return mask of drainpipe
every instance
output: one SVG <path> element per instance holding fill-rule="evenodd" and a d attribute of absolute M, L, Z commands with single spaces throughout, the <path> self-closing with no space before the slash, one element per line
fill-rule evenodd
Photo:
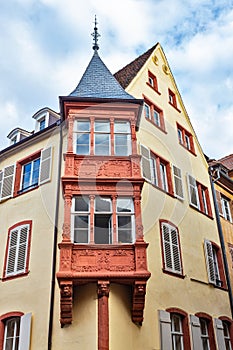
<path fill-rule="evenodd" d="M 230 276 L 227 259 L 226 250 L 225 246 L 223 233 L 220 218 L 217 201 L 216 193 L 214 185 L 214 181 L 215 182 L 220 178 L 219 171 L 217 171 L 217 178 L 214 179 L 214 171 L 213 167 L 210 167 L 209 170 L 210 180 L 213 197 L 215 211 L 219 236 L 222 251 L 224 268 L 225 269 L 226 279 L 228 291 L 232 319 L 233 317 L 233 300 Z"/>
<path fill-rule="evenodd" d="M 54 306 L 55 282 L 56 272 L 56 265 L 57 251 L 58 229 L 59 210 L 60 188 L 61 169 L 62 153 L 62 123 L 63 122 L 59 121 L 59 132 L 60 136 L 59 141 L 59 146 L 58 167 L 57 180 L 56 201 L 55 213 L 54 224 L 54 237 L 53 246 L 52 267 L 51 289 L 50 296 L 50 311 L 49 318 L 48 339 L 48 350 L 51 350 L 52 346 L 52 330 L 53 326 Z"/>

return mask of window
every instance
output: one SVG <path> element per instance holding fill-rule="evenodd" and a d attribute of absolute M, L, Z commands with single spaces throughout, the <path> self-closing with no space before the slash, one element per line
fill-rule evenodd
<path fill-rule="evenodd" d="M 176 227 L 169 223 L 161 221 L 160 223 L 161 227 L 162 252 L 163 254 L 164 270 L 170 272 L 180 274 L 182 274 L 182 267 L 181 258 L 180 245 L 178 231 Z"/>
<path fill-rule="evenodd" d="M 181 169 L 180 169 L 174 165 L 173 164 L 173 169 L 174 185 L 175 193 L 176 197 L 180 199 L 184 199 L 183 185 L 182 180 L 182 174 Z"/>
<path fill-rule="evenodd" d="M 173 106 L 179 113 L 180 111 L 177 106 L 177 102 L 176 95 L 172 90 L 168 89 L 168 100 L 169 104 Z"/>
<path fill-rule="evenodd" d="M 208 240 L 205 240 L 204 244 L 205 252 L 206 263 L 208 276 L 209 283 L 219 287 L 226 287 L 226 285 L 223 267 L 221 252 L 220 248 L 216 245 Z"/>
<path fill-rule="evenodd" d="M 224 218 L 229 221 L 232 222 L 231 212 L 230 207 L 230 200 L 225 197 L 221 196 L 222 213 Z"/>
<path fill-rule="evenodd" d="M 24 274 L 28 273 L 30 242 L 31 231 L 32 221 L 24 221 L 26 222 L 19 223 L 10 228 L 8 232 L 8 237 L 6 254 L 5 261 L 4 273 L 3 278 L 13 277 Z"/>
<path fill-rule="evenodd" d="M 180 315 L 176 314 L 171 314 L 171 327 L 172 345 L 172 349 L 175 350 L 183 350 L 184 348 L 183 337 L 182 320 Z"/>
<path fill-rule="evenodd" d="M 179 143 L 192 153 L 195 154 L 194 142 L 192 134 L 189 132 L 187 130 L 177 123 L 177 130 Z"/>
<path fill-rule="evenodd" d="M 200 323 L 201 337 L 203 350 L 210 350 L 210 345 L 208 329 L 208 324 L 206 320 L 201 318 L 200 319 Z"/>
<path fill-rule="evenodd" d="M 188 184 L 190 201 L 191 206 L 195 207 L 196 208 L 203 213 L 211 217 L 212 217 L 212 213 L 210 201 L 208 188 L 196 181 L 197 180 L 190 175 L 187 175 Z"/>
<path fill-rule="evenodd" d="M 34 187 L 38 185 L 39 177 L 40 162 L 40 158 L 38 158 L 22 166 L 22 174 L 21 191 L 24 191 L 32 187 Z"/>
<path fill-rule="evenodd" d="M 151 87 L 158 93 L 160 94 L 158 90 L 158 84 L 157 79 L 155 75 L 149 71 L 148 72 L 148 80 L 147 84 Z"/>
<path fill-rule="evenodd" d="M 151 183 L 164 191 L 168 193 L 173 194 L 173 190 L 171 178 L 171 170 L 169 162 L 151 152 L 148 148 L 142 145 L 140 145 L 142 158 L 141 161 L 142 171 L 143 177 L 144 177 Z"/>
<path fill-rule="evenodd" d="M 201 312 L 200 312 L 195 315 L 190 315 L 190 326 L 191 324 L 192 337 L 193 349 L 212 350 L 216 350 L 215 338 L 214 333 L 213 324 L 211 316 L 205 313 Z"/>
<path fill-rule="evenodd" d="M 25 315 L 20 312 L 11 312 L 4 315 L 0 316 L 0 337 L 2 340 L 0 344 L 1 349 L 6 350 L 29 350 L 30 346 L 31 318 L 31 313 Z"/>
<path fill-rule="evenodd" d="M 39 123 L 39 129 L 40 131 L 44 129 L 45 129 L 46 125 L 46 118 L 44 117 L 42 118 L 38 121 Z"/>
<path fill-rule="evenodd" d="M 226 321 L 222 321 L 223 329 L 224 338 L 226 349 L 227 350 L 232 350 L 231 341 L 229 326 L 229 325 Z"/>
<path fill-rule="evenodd" d="M 96 196 L 93 200 L 86 196 L 77 196 L 73 198 L 72 205 L 72 222 L 74 243 L 81 243 L 86 244 L 90 243 L 101 244 L 124 243 L 133 243 L 134 239 L 134 207 L 132 198 L 124 197 L 118 197 L 114 203 L 111 197 L 104 197 Z M 114 232 L 113 222 L 116 222 L 116 229 Z M 93 231 L 93 237 L 91 237 L 91 231 Z M 94 230 L 90 230 L 92 226 Z"/>
<path fill-rule="evenodd" d="M 152 103 L 147 99 L 145 99 L 144 108 L 145 113 L 145 117 L 149 120 L 155 125 L 164 131 L 165 129 L 164 119 L 163 115 L 163 111 L 158 107 Z"/>
<path fill-rule="evenodd" d="M 126 121 L 117 121 L 115 120 L 112 128 L 109 120 L 97 120 L 92 121 L 86 120 L 78 120 L 75 122 L 74 133 L 74 153 L 81 155 L 89 155 L 93 154 L 98 155 L 108 155 L 127 156 L 131 154 L 131 134 L 130 123 Z M 90 145 L 93 144 L 93 147 Z"/>
<path fill-rule="evenodd" d="M 223 316 L 219 318 L 216 318 L 215 321 L 215 325 L 216 337 L 218 345 L 218 349 L 231 350 L 232 350 L 233 346 L 233 330 L 232 319 L 228 318 L 230 317 Z"/>

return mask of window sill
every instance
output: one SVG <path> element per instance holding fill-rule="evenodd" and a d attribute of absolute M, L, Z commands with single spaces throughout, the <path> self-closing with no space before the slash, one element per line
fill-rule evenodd
<path fill-rule="evenodd" d="M 180 113 L 181 113 L 181 110 L 178 109 L 177 106 L 176 106 L 169 101 L 168 103 L 177 111 Z"/>
<path fill-rule="evenodd" d="M 181 143 L 179 141 L 179 145 L 181 146 L 186 150 L 195 156 L 196 156 L 196 154 L 194 150 L 188 148 Z"/>
<path fill-rule="evenodd" d="M 147 82 L 145 83 L 154 91 L 159 95 L 161 95 L 161 92 L 160 92 L 155 88 Z"/>
<path fill-rule="evenodd" d="M 204 212 L 202 212 L 202 211 L 191 204 L 189 204 L 190 207 L 198 212 L 202 214 L 210 219 L 214 220 L 213 219 L 213 216 L 210 215 Z"/>
<path fill-rule="evenodd" d="M 177 197 L 173 194 L 175 193 L 169 192 L 163 189 L 149 181 L 145 179 L 148 183 L 149 183 L 155 188 L 168 195 L 172 197 L 172 198 L 176 198 Z"/>
<path fill-rule="evenodd" d="M 174 277 L 177 277 L 183 279 L 187 276 L 185 274 L 184 276 L 181 272 L 181 274 L 176 272 L 174 272 L 167 270 L 164 268 L 161 270 L 165 273 Z"/>
<path fill-rule="evenodd" d="M 161 131 L 166 134 L 167 134 L 167 131 L 163 128 L 155 123 L 150 119 L 146 117 L 145 118 L 146 120 Z"/>
<path fill-rule="evenodd" d="M 17 274 L 9 276 L 4 277 L 2 278 L 2 282 L 6 282 L 6 281 L 14 279 L 23 277 L 28 275 L 29 273 L 29 271 L 26 272 Z"/>
<path fill-rule="evenodd" d="M 28 193 L 40 187 L 39 186 L 38 184 L 37 186 L 35 186 L 31 188 L 23 190 L 19 190 L 16 194 L 14 194 L 13 198 L 14 196 L 14 198 L 22 195 L 26 193 Z"/>

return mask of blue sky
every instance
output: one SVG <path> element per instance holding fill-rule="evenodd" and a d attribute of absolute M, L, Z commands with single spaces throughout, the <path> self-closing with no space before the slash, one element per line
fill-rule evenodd
<path fill-rule="evenodd" d="M 8 145 L 7 134 L 17 126 L 31 131 L 34 127 L 32 116 L 39 109 L 46 106 L 59 111 L 58 96 L 67 95 L 75 88 L 92 56 L 92 37 L 94 16 L 97 14 L 98 26 L 101 36 L 99 40 L 101 57 L 112 73 L 114 73 L 158 42 L 162 45 L 182 96 L 183 100 L 204 152 L 210 157 L 218 159 L 233 152 L 233 0 L 125 0 L 119 3 L 106 0 L 87 0 L 83 1 L 71 0 L 13 0 L 0 2 L 0 99 L 1 107 L 0 150 Z"/>

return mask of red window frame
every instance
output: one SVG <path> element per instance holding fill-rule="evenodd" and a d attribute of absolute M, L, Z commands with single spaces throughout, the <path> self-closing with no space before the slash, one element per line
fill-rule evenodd
<path fill-rule="evenodd" d="M 196 316 L 200 319 L 202 319 L 206 321 L 207 325 L 207 327 L 209 339 L 210 350 L 217 350 L 216 345 L 214 333 L 213 321 L 211 316 L 203 312 L 199 312 L 194 315 Z"/>
<path fill-rule="evenodd" d="M 197 183 L 197 187 L 199 200 L 200 211 L 205 214 L 211 217 L 213 217 L 210 201 L 209 193 L 208 188 L 201 184 L 202 183 L 196 182 Z"/>
<path fill-rule="evenodd" d="M 192 134 L 179 124 L 177 122 L 177 128 L 179 144 L 182 146 L 190 152 L 195 155 L 196 155 L 195 150 L 193 136 Z M 189 143 L 187 143 L 187 142 L 187 137 L 189 141 Z"/>
<path fill-rule="evenodd" d="M 177 105 L 177 98 L 175 93 L 169 88 L 168 89 L 168 103 L 173 107 L 180 113 L 181 112 Z"/>
<path fill-rule="evenodd" d="M 8 319 L 16 317 L 22 317 L 24 314 L 22 312 L 12 311 L 14 312 L 9 312 L 0 316 L 0 349 L 3 349 L 5 327 L 5 323 Z"/>
<path fill-rule="evenodd" d="M 184 345 L 184 349 L 187 350 L 191 350 L 190 334 L 189 329 L 189 319 L 188 314 L 184 311 L 178 308 L 169 308 L 165 310 L 171 314 L 176 314 L 181 317 L 182 323 L 183 337 Z"/>
<path fill-rule="evenodd" d="M 224 316 L 222 316 L 218 318 L 220 319 L 220 320 L 228 325 L 230 339 L 231 343 L 231 347 L 233 348 L 233 323 L 232 319 L 228 318 L 230 317 Z"/>
<path fill-rule="evenodd" d="M 8 231 L 7 243 L 6 247 L 4 263 L 3 272 L 3 276 L 2 281 L 5 281 L 25 276 L 29 273 L 29 268 L 30 252 L 31 240 L 32 224 L 32 220 L 25 220 L 27 221 L 22 221 L 17 223 L 9 228 Z M 9 276 L 6 276 L 6 271 L 8 255 L 8 251 L 10 242 L 10 235 L 12 230 L 23 225 L 29 225 L 28 239 L 27 250 L 27 257 L 26 261 L 25 272 Z"/>
<path fill-rule="evenodd" d="M 166 132 L 165 129 L 164 115 L 162 109 L 160 108 L 152 102 L 147 98 L 144 95 L 144 101 L 147 106 L 148 104 L 148 106 L 150 110 L 150 114 L 149 119 L 147 116 L 145 112 L 145 107 L 144 110 L 145 118 L 162 131 Z M 155 110 L 159 115 L 159 124 L 154 121 L 154 119 L 153 114 Z"/>
<path fill-rule="evenodd" d="M 147 85 L 151 87 L 152 89 L 160 95 L 161 95 L 161 94 L 158 89 L 158 82 L 156 76 L 150 71 L 148 71 L 148 78 Z"/>

